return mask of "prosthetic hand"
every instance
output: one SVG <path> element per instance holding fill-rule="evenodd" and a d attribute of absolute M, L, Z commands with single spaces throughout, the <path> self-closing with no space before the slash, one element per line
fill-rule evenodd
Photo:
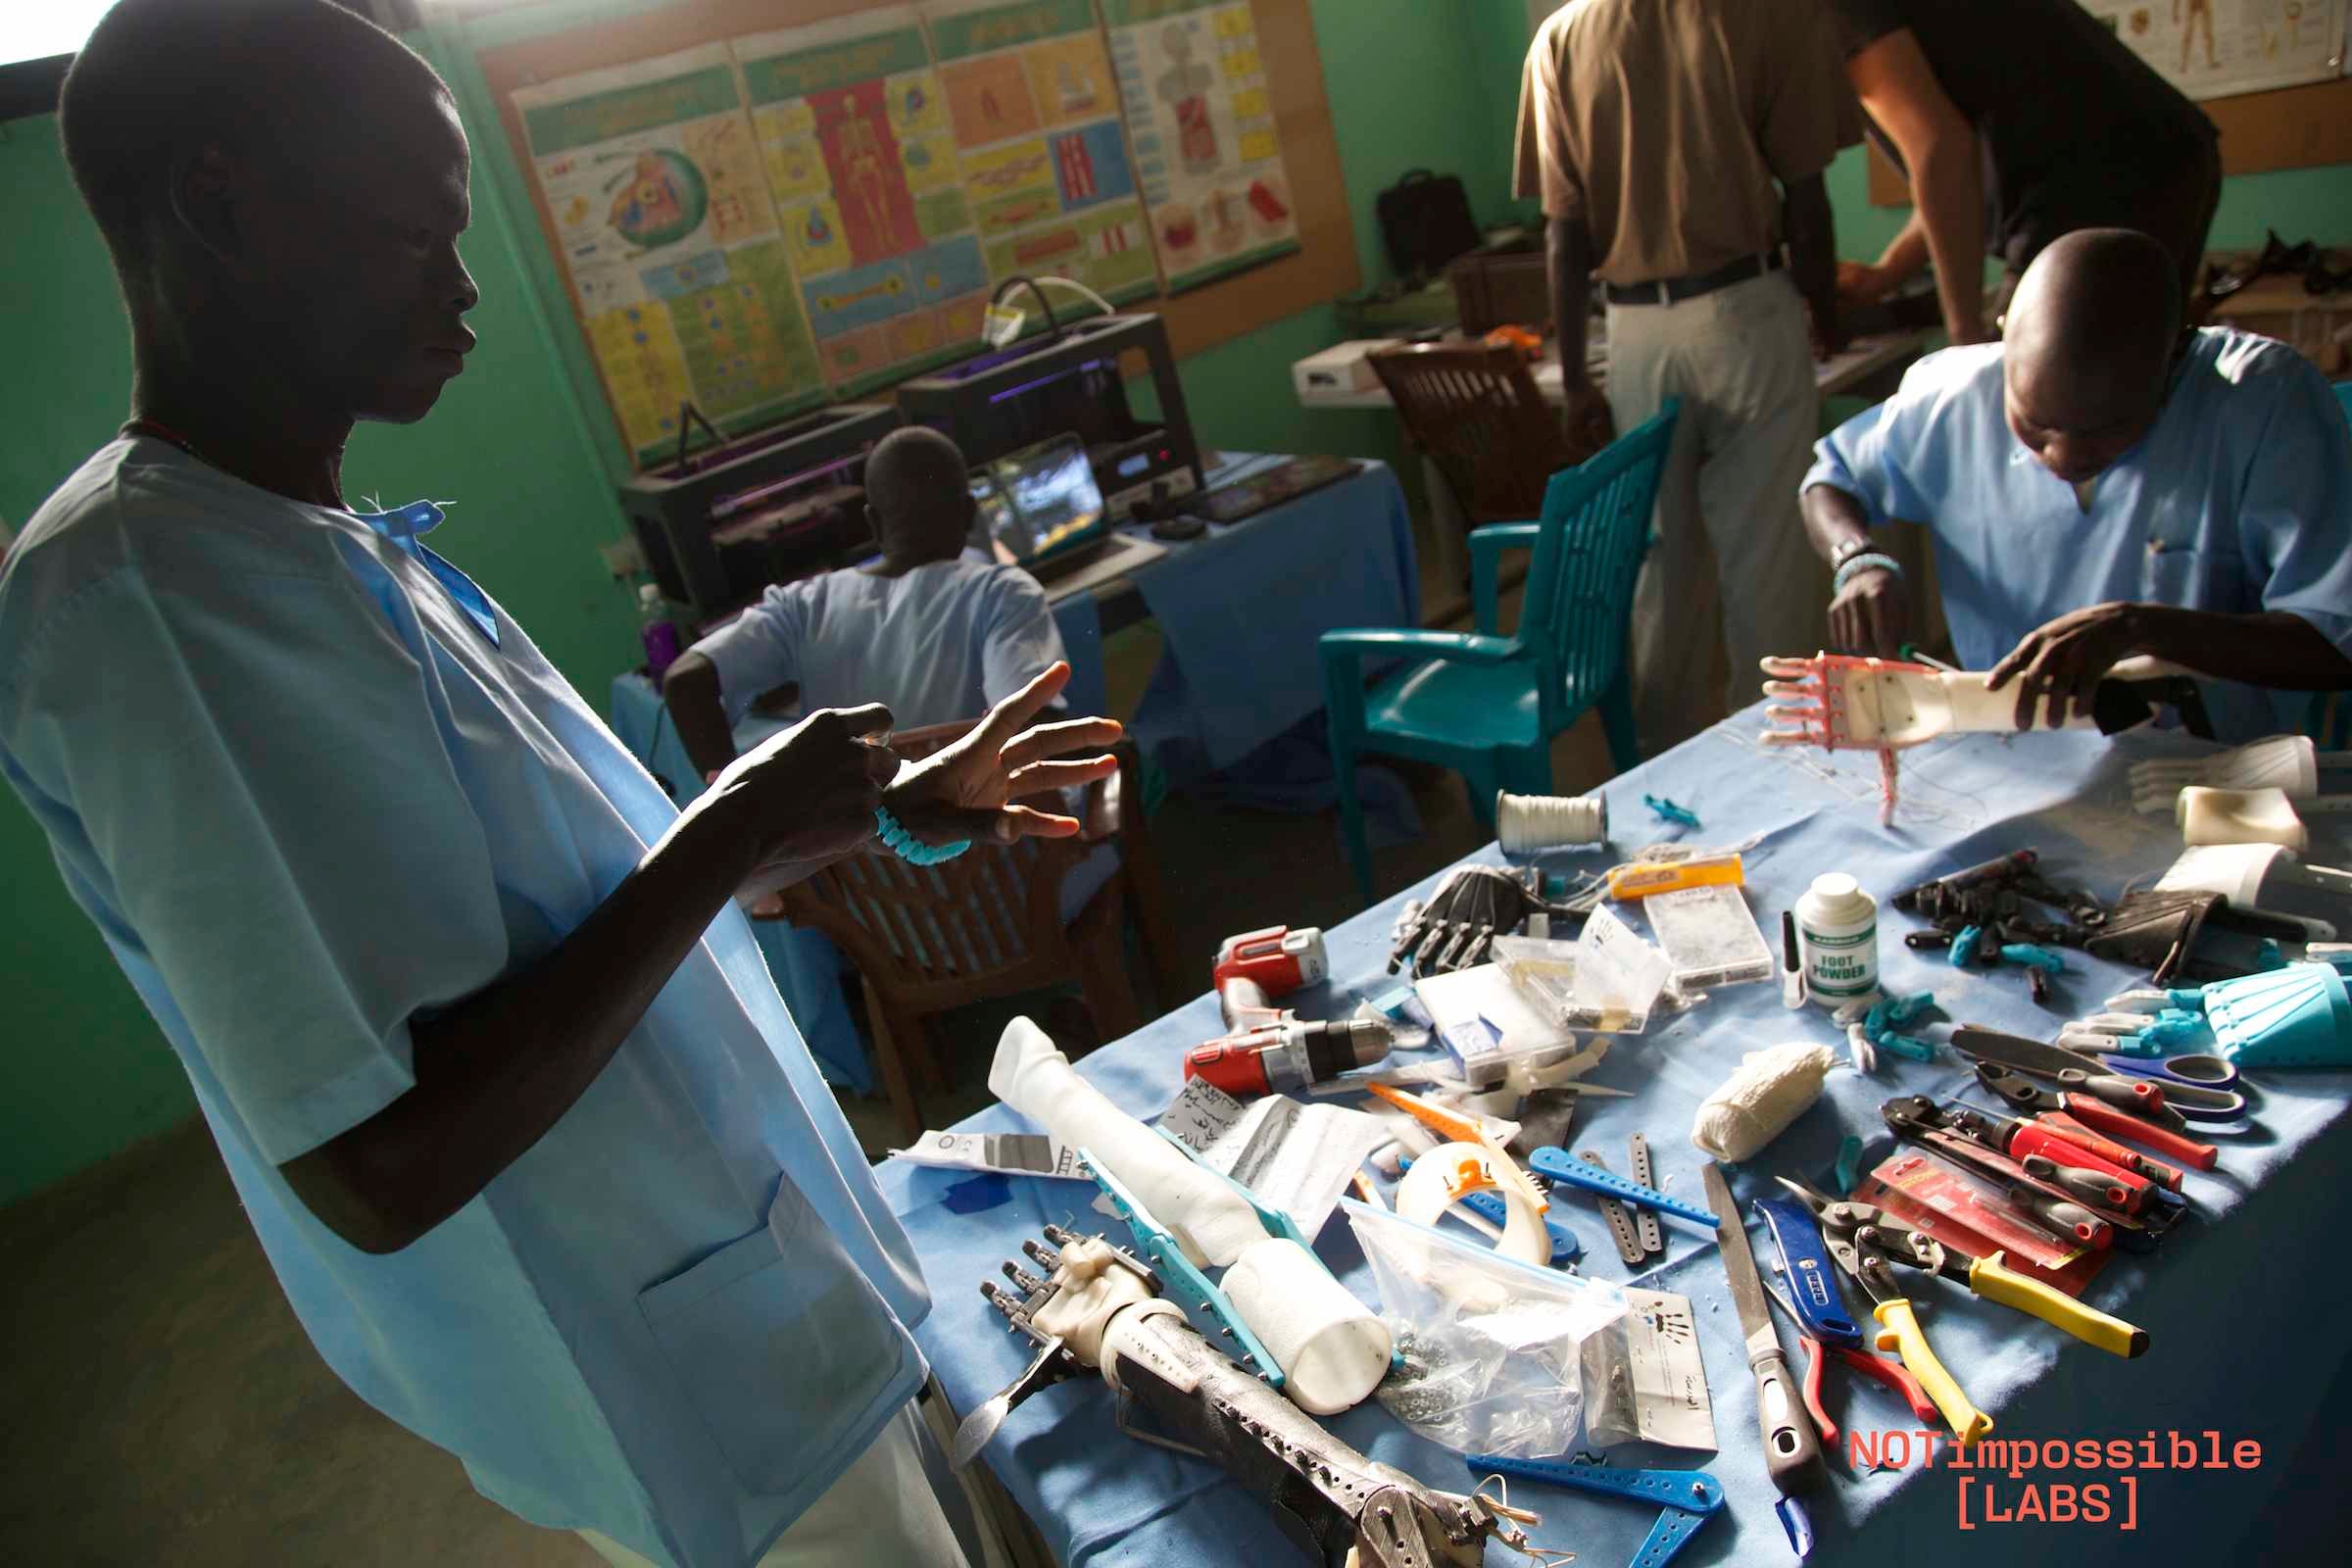
<path fill-rule="evenodd" d="M 1490 1536 L 1524 1549 L 1526 1537 L 1514 1524 L 1534 1517 L 1485 1496 L 1441 1493 L 1353 1449 L 1210 1345 L 1162 1293 L 1161 1281 L 1140 1258 L 1102 1240 L 1047 1225 L 1044 1243 L 1024 1241 L 1023 1251 L 1044 1277 L 1008 1261 L 1004 1268 L 1011 1289 L 989 1280 L 980 1287 L 990 1300 L 1038 1350 L 1027 1368 L 1005 1390 L 974 1410 L 958 1432 L 954 1458 L 960 1467 L 980 1452 L 1013 1406 L 1054 1381 L 1098 1372 L 1118 1396 L 1119 1424 L 1130 1436 L 1198 1455 L 1219 1466 L 1266 1503 L 1282 1533 L 1319 1564 L 1346 1562 L 1361 1568 L 1479 1568 Z M 1272 1554 L 1235 1543 L 1233 1561 L 1273 1561 Z M 1158 1431 L 1149 1434 L 1130 1423 L 1138 1406 L 1150 1412 Z"/>
<path fill-rule="evenodd" d="M 1759 662 L 1769 678 L 1761 688 L 1774 705 L 1766 709 L 1766 745 L 1878 750 L 1882 764 L 1882 823 L 1891 820 L 1898 795 L 1895 751 L 1957 732 L 2011 732 L 2018 727 L 2015 696 L 1986 690 L 1986 672 L 1948 671 L 1918 663 L 1822 653 L 1810 659 L 1768 657 Z M 2065 727 L 2094 728 L 2094 718 L 2072 719 Z"/>
<path fill-rule="evenodd" d="M 2017 728 L 2015 695 L 1987 691 L 1985 672 L 1941 670 L 1925 664 L 1820 653 L 1811 659 L 1766 658 L 1759 662 L 1770 679 L 1761 688 L 1777 705 L 1767 710 L 1767 744 L 1898 750 L 1957 732 L 2011 732 Z M 2088 715 L 2068 721 L 2064 728 L 2092 728 L 2096 721 Z"/>

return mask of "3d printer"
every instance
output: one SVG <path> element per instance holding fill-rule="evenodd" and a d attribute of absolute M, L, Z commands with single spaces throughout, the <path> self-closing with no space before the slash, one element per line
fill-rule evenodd
<path fill-rule="evenodd" d="M 906 422 L 928 425 L 952 437 L 974 466 L 1064 433 L 1074 433 L 1083 444 L 1110 517 L 1125 518 L 1141 499 L 1189 495 L 1203 486 L 1203 473 L 1164 325 L 1155 314 L 1120 314 L 1091 318 L 901 384 L 897 398 Z M 1146 360 L 1159 413 L 1155 421 L 1140 418 L 1128 404 L 1121 357 L 1140 351 Z"/>
<path fill-rule="evenodd" d="M 655 578 L 665 598 L 690 607 L 706 620 L 749 603 L 766 586 L 856 564 L 876 549 L 862 491 L 863 463 L 872 446 L 901 424 L 899 411 L 888 405 L 847 404 L 824 409 L 789 423 L 709 449 L 656 472 L 636 475 L 619 485 L 620 500 Z"/>

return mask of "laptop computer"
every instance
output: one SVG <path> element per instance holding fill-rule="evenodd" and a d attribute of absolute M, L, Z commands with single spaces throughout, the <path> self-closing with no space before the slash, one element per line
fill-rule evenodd
<path fill-rule="evenodd" d="M 976 508 L 974 544 L 997 562 L 1023 566 L 1045 586 L 1050 600 L 1058 600 L 1121 574 L 1165 554 L 1160 546 L 1113 531 L 1085 448 L 1074 433 L 1066 433 L 986 462 L 971 470 L 969 485 Z"/>

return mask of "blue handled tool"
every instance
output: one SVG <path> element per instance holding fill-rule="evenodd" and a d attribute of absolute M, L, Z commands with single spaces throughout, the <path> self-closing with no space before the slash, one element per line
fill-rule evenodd
<path fill-rule="evenodd" d="M 1753 1204 L 1775 1240 L 1790 1289 L 1790 1304 L 1804 1330 L 1825 1345 L 1857 1348 L 1864 1342 L 1861 1328 L 1843 1311 L 1843 1302 L 1827 1244 L 1812 1210 L 1788 1198 L 1772 1197 L 1755 1200 Z"/>
<path fill-rule="evenodd" d="M 1702 1471 L 1628 1469 L 1485 1454 L 1466 1456 L 1466 1462 L 1478 1475 L 1494 1474 L 1661 1504 L 1661 1511 L 1633 1559 L 1633 1568 L 1662 1568 L 1724 1504 L 1723 1486 L 1710 1474 Z"/>
<path fill-rule="evenodd" d="M 2098 1058 L 2110 1071 L 2154 1080 L 2162 1085 L 2166 1103 L 2188 1121 L 2233 1121 L 2244 1115 L 2249 1105 L 2245 1096 L 2233 1087 L 2240 1081 L 2236 1065 L 2213 1054 L 2187 1054 L 2155 1059 L 2104 1053 Z"/>
<path fill-rule="evenodd" d="M 1575 1158 L 1564 1149 L 1543 1146 L 1529 1154 L 1529 1167 L 1549 1180 L 1637 1203 L 1714 1229 L 1719 1225 L 1716 1216 L 1706 1209 L 1680 1201 L 1655 1190 Z"/>

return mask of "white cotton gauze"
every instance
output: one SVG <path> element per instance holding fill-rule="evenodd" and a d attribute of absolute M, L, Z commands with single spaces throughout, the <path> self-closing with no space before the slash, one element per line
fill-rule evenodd
<path fill-rule="evenodd" d="M 1286 1376 L 1285 1395 L 1309 1414 L 1330 1415 L 1350 1408 L 1372 1393 L 1389 1371 L 1394 1339 L 1388 1326 L 1334 1279 L 1312 1255 L 1291 1239 L 1266 1239 L 1248 1248 L 1222 1277 L 1222 1289 Z"/>
<path fill-rule="evenodd" d="M 1746 1054 L 1740 1067 L 1700 1104 L 1694 1117 L 1691 1142 L 1717 1160 L 1735 1164 L 1750 1158 L 1784 1131 L 1818 1099 L 1835 1056 L 1829 1047 L 1794 1041 Z"/>
<path fill-rule="evenodd" d="M 1015 1016 L 1003 1033 L 987 1083 L 999 1100 L 1040 1125 L 1067 1147 L 1086 1149 L 1166 1227 L 1193 1263 L 1221 1267 L 1231 1264 L 1250 1245 L 1269 1239 L 1252 1206 L 1232 1186 L 1189 1158 L 1080 1077 L 1051 1039 L 1028 1018 Z"/>

